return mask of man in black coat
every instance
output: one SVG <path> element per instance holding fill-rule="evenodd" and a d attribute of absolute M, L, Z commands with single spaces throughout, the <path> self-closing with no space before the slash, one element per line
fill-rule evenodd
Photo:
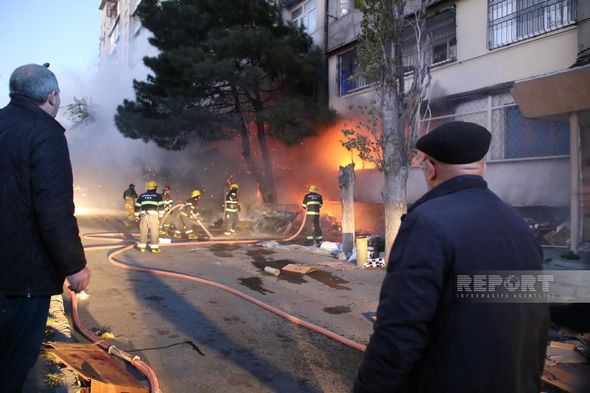
<path fill-rule="evenodd" d="M 382 287 L 374 330 L 354 385 L 354 392 L 473 393 L 538 393 L 544 361 L 548 326 L 548 310 L 545 303 L 477 303 L 458 300 L 455 285 L 458 273 L 506 270 L 542 270 L 542 253 L 529 228 L 517 214 L 488 189 L 483 177 L 485 169 L 484 157 L 489 147 L 491 135 L 485 128 L 472 123 L 452 122 L 435 129 L 418 140 L 416 148 L 425 154 L 422 166 L 429 191 L 412 206 L 404 218 L 392 248 L 386 275 Z"/>
<path fill-rule="evenodd" d="M 9 83 L 11 102 L 0 111 L 0 168 L 2 183 L 0 190 L 0 205 L 4 206 L 3 217 L 0 223 L 0 390 L 4 393 L 16 393 L 21 391 L 26 375 L 37 359 L 48 314 L 50 296 L 62 293 L 64 279 L 75 293 L 84 290 L 90 279 L 74 213 L 72 171 L 63 127 L 55 120 L 60 104 L 59 89 L 55 75 L 44 66 L 30 64 L 19 67 L 12 73 Z"/>

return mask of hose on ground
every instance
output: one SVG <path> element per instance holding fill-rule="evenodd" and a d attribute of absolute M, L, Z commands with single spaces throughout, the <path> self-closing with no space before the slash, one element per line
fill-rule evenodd
<path fill-rule="evenodd" d="M 115 257 L 133 249 L 136 245 L 136 240 L 124 239 L 130 234 L 120 233 L 97 233 L 95 234 L 85 234 L 83 238 L 92 239 L 98 239 L 118 242 L 127 240 L 127 242 L 109 246 L 105 245 L 88 246 L 84 248 L 88 250 L 112 249 L 116 246 L 122 246 L 107 255 L 107 259 L 112 265 L 122 269 L 181 279 L 206 285 L 228 292 L 261 308 L 287 320 L 292 323 L 322 335 L 349 347 L 362 352 L 366 351 L 366 345 L 355 342 L 331 331 L 297 317 L 235 289 L 219 283 L 199 277 L 186 274 L 129 265 L 115 259 Z M 81 323 L 78 316 L 76 295 L 70 291 L 70 297 L 72 301 L 72 314 L 76 329 L 89 340 L 96 343 L 104 350 L 128 362 L 138 369 L 149 381 L 152 393 L 160 393 L 157 377 L 153 370 L 137 357 L 129 354 L 113 346 L 109 346 L 100 338 L 95 335 Z M 211 240 L 207 241 L 194 241 L 160 244 L 164 247 L 222 244 L 245 244 L 258 242 L 260 239 L 228 240 L 220 240 L 211 236 L 202 223 L 197 221 L 203 227 Z M 279 241 L 291 241 L 299 235 L 305 226 L 306 216 L 304 216 L 300 226 L 295 234 Z M 172 211 L 181 208 L 184 204 L 178 204 L 173 207 L 161 218 L 160 225 L 166 220 Z"/>

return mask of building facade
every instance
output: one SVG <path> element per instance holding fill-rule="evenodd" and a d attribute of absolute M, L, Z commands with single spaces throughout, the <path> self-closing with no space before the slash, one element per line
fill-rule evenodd
<path fill-rule="evenodd" d="M 148 42 L 150 32 L 143 27 L 139 18 L 135 13 L 141 0 L 101 0 L 99 7 L 102 16 L 99 51 L 99 63 L 101 71 L 111 72 L 117 76 L 120 80 L 128 83 L 130 88 L 132 79 L 142 79 L 147 73 L 147 69 L 144 65 L 142 59 L 146 56 L 154 56 L 157 52 Z"/>
<path fill-rule="evenodd" d="M 567 70 L 572 66 L 585 67 L 580 60 L 590 47 L 590 1 L 580 0 L 428 0 L 426 31 L 429 38 L 429 54 L 432 65 L 429 98 L 430 116 L 424 120 L 423 129 L 431 129 L 446 121 L 459 120 L 475 122 L 488 128 L 493 134 L 492 145 L 487 158 L 488 170 L 486 177 L 491 188 L 509 204 L 519 207 L 534 207 L 573 208 L 572 189 L 587 187 L 581 176 L 572 178 L 572 165 L 579 165 L 585 158 L 585 132 L 590 122 L 583 109 L 578 119 L 579 129 L 573 133 L 569 115 L 526 115 L 511 92 L 517 82 Z M 326 95 L 330 105 L 344 117 L 354 118 L 358 116 L 357 108 L 369 102 L 375 90 L 356 75 L 356 47 L 363 15 L 354 8 L 354 0 L 283 0 L 281 4 L 283 18 L 305 28 L 317 46 L 323 49 L 326 55 Z M 117 69 L 128 80 L 144 76 L 147 71 L 141 60 L 145 55 L 152 56 L 157 52 L 148 43 L 149 32 L 144 29 L 135 13 L 140 0 L 102 0 L 99 7 L 103 14 L 100 51 L 100 67 Z M 357 199 L 366 202 L 380 202 L 382 175 L 376 172 L 366 171 L 357 174 Z M 409 203 L 418 198 L 425 190 L 419 169 L 415 168 L 411 171 L 408 187 Z M 413 34 L 404 34 L 404 64 L 410 71 L 413 60 Z M 571 151 L 577 147 L 582 150 L 581 158 L 571 158 Z M 590 226 L 590 211 L 584 217 Z M 578 214 L 583 205 L 581 200 L 577 206 Z"/>

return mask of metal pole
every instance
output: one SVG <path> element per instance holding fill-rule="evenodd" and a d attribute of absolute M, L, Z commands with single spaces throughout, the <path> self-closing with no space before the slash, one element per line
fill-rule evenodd
<path fill-rule="evenodd" d="M 580 235 L 580 157 L 579 150 L 580 146 L 579 135 L 579 121 L 577 112 L 572 112 L 570 115 L 570 179 L 571 185 L 570 208 L 570 251 L 577 253 L 578 251 Z"/>

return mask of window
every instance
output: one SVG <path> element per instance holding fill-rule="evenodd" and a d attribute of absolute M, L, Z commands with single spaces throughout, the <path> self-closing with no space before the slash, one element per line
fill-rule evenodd
<path fill-rule="evenodd" d="M 518 107 L 509 107 L 505 109 L 505 159 L 516 158 L 535 157 L 565 155 L 569 155 L 569 124 L 566 122 L 559 122 L 536 119 L 529 119 L 524 117 Z"/>
<path fill-rule="evenodd" d="M 452 8 L 434 16 L 427 18 L 425 22 L 425 31 L 427 38 L 427 55 L 431 57 L 427 60 L 433 65 L 440 64 L 456 60 L 456 36 L 455 9 Z M 417 60 L 416 38 L 414 28 L 409 27 L 404 30 L 403 37 L 403 60 L 405 71 L 408 72 L 412 70 Z"/>
<path fill-rule="evenodd" d="M 489 40 L 488 44 L 490 49 L 500 47 L 570 25 L 575 23 L 576 5 L 576 0 L 488 0 L 488 30 Z"/>
<path fill-rule="evenodd" d="M 337 5 L 338 7 L 337 12 L 337 16 L 338 18 L 342 17 L 350 12 L 352 8 L 352 0 L 337 0 Z"/>
<path fill-rule="evenodd" d="M 309 0 L 302 3 L 297 7 L 291 11 L 292 20 L 296 26 L 302 26 L 306 29 L 307 33 L 312 33 L 316 30 L 317 26 L 317 19 L 316 4 L 317 0 Z"/>
<path fill-rule="evenodd" d="M 368 85 L 363 77 L 354 76 L 357 69 L 357 60 L 356 51 L 353 50 L 338 56 L 338 78 L 337 82 L 338 90 L 338 95 L 341 96 L 365 87 Z"/>
<path fill-rule="evenodd" d="M 116 19 L 109 35 L 110 47 L 111 54 L 113 53 L 116 47 L 119 40 L 120 35 L 119 28 L 119 17 L 116 18 L 118 19 Z"/>

